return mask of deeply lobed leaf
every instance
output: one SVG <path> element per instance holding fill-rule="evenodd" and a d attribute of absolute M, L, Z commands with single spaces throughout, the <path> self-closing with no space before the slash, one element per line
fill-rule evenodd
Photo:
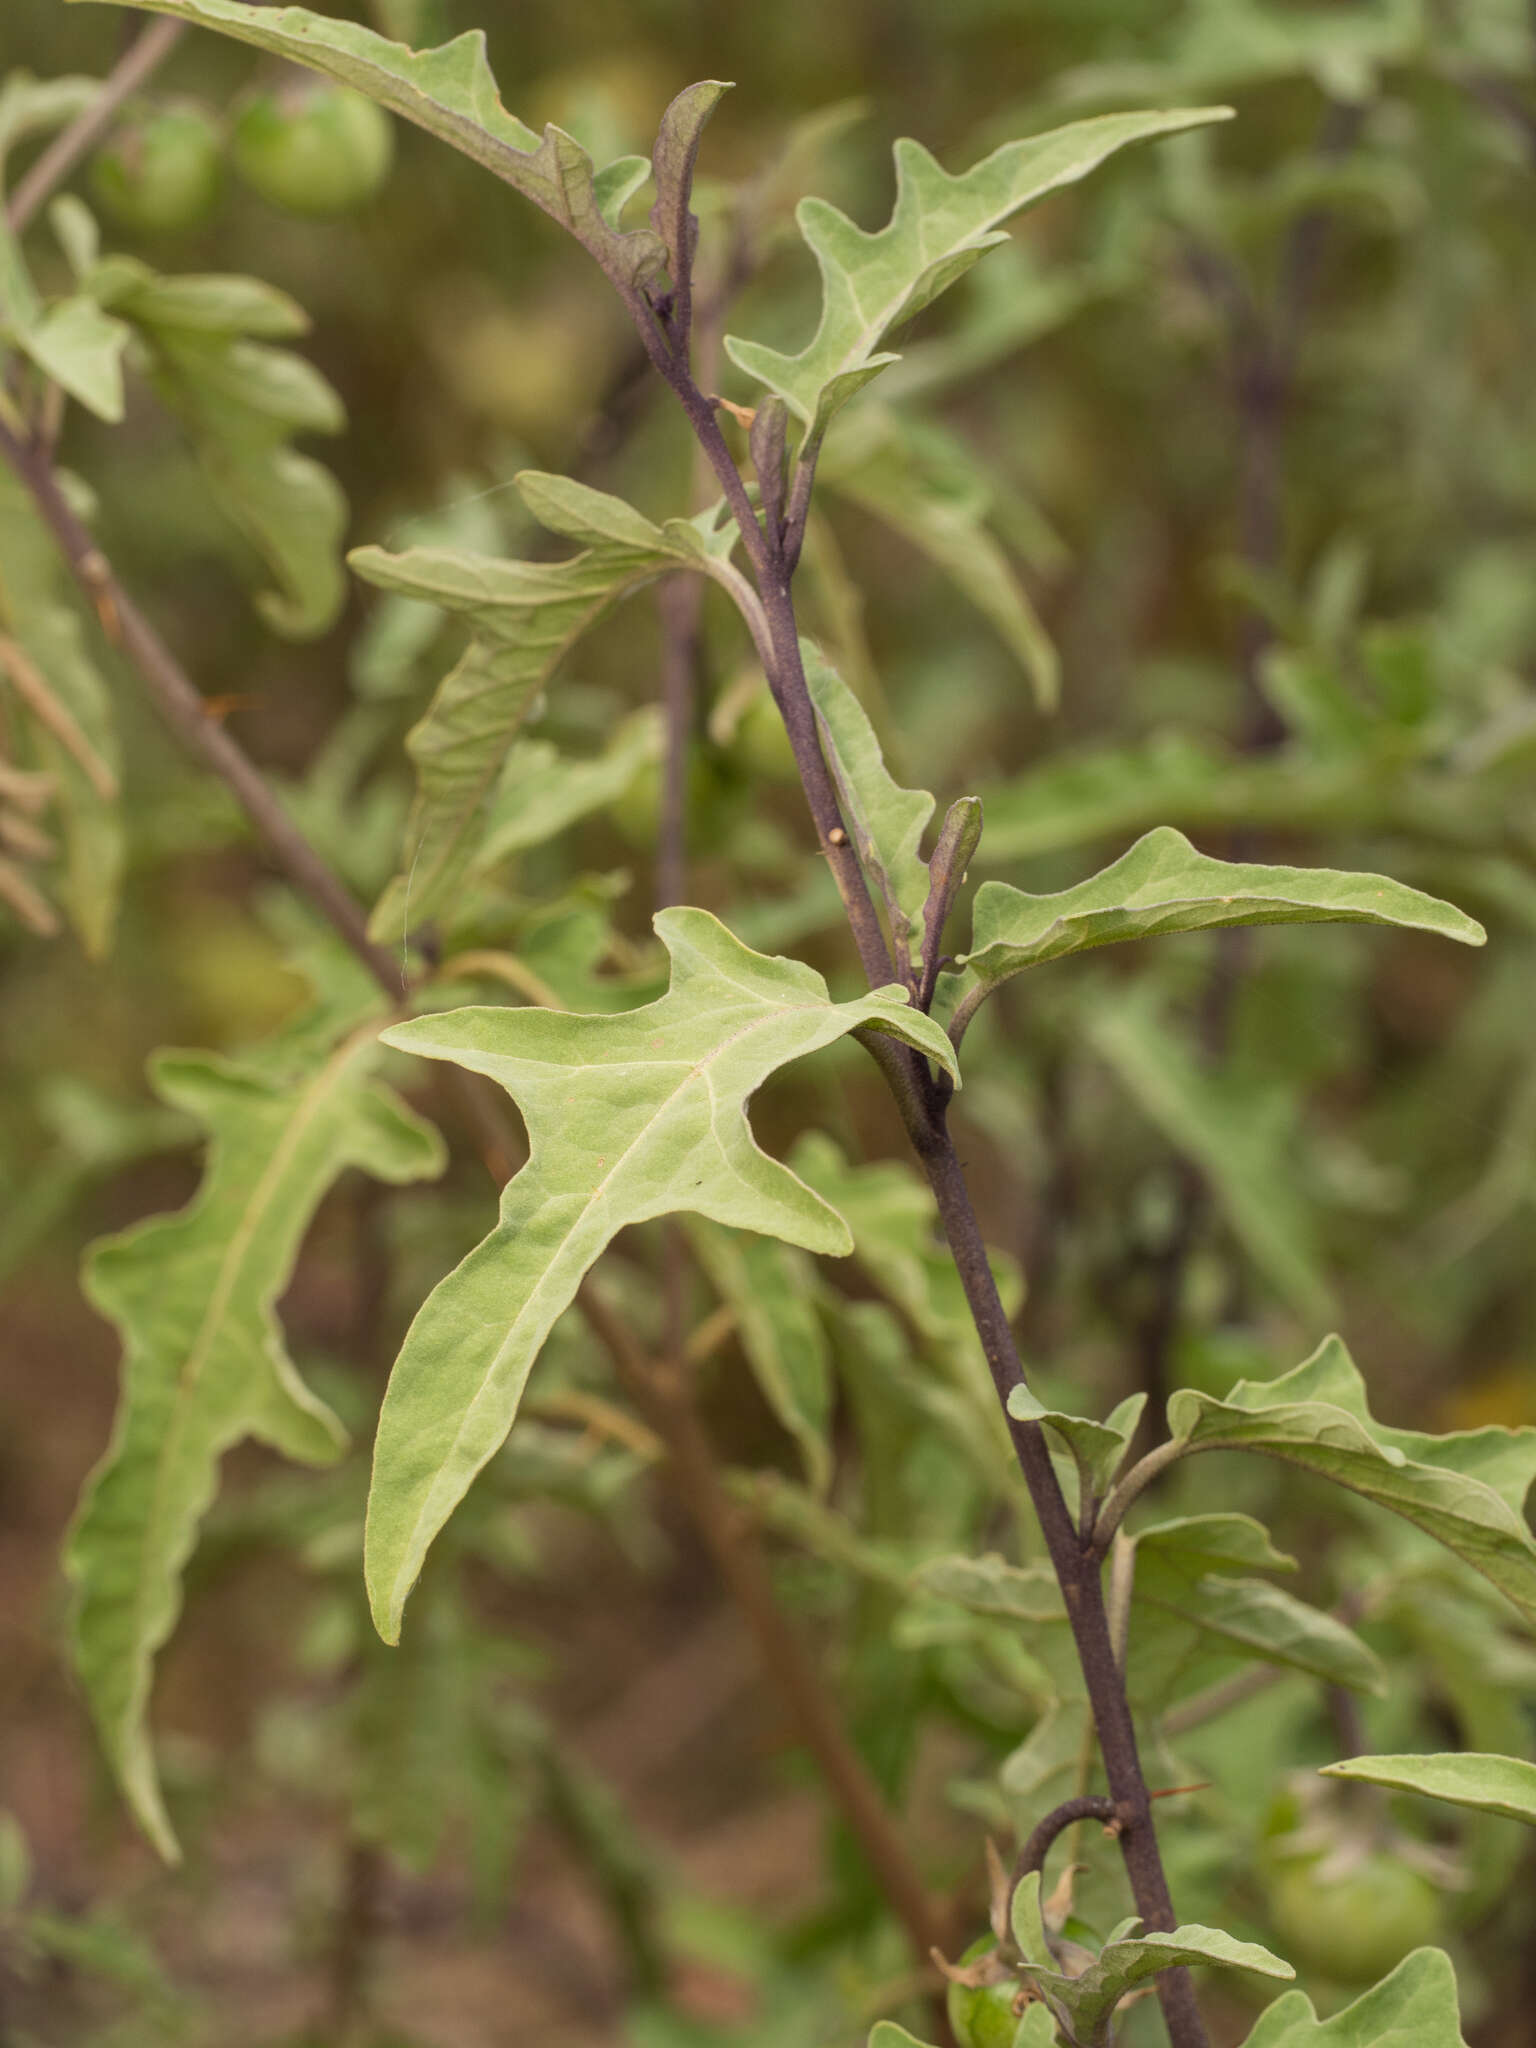
<path fill-rule="evenodd" d="M 313 1211 L 340 1171 L 356 1165 L 385 1181 L 404 1182 L 437 1172 L 443 1162 L 439 1137 L 371 1078 L 378 1057 L 377 1026 L 368 1024 L 298 1080 L 273 1080 L 259 1070 L 206 1053 L 161 1054 L 153 1066 L 157 1093 L 207 1127 L 212 1137 L 202 1188 L 185 1210 L 144 1222 L 95 1246 L 85 1272 L 86 1292 L 124 1339 L 123 1387 L 111 1442 L 86 1490 L 66 1547 L 65 1566 L 75 1588 L 75 1659 L 107 1755 L 141 1824 L 168 1858 L 177 1852 L 157 1782 L 146 1717 L 155 1654 L 169 1636 L 179 1611 L 181 1578 L 200 1521 L 215 1493 L 220 1456 L 243 1437 L 255 1436 L 291 1457 L 318 1464 L 336 1457 L 345 1442 L 339 1422 L 301 1381 L 283 1346 L 274 1311 Z"/>
<path fill-rule="evenodd" d="M 777 1068 L 852 1031 L 869 1028 L 897 1036 L 954 1071 L 947 1038 L 894 987 L 834 1004 L 821 977 L 806 965 L 753 953 L 703 910 L 660 912 L 654 924 L 673 962 L 670 988 L 659 1001 L 619 1016 L 576 1016 L 544 1010 L 470 1009 L 392 1027 L 386 1042 L 487 1075 L 516 1100 L 529 1130 L 530 1160 L 504 1190 L 499 1225 L 435 1290 L 412 1324 L 386 1394 L 376 1443 L 365 1564 L 376 1621 L 387 1640 L 396 1639 L 406 1598 L 435 1535 L 512 1425 L 527 1377 L 549 1331 L 617 1230 L 652 1217 L 681 1211 L 837 1256 L 853 1248 L 846 1224 L 802 1179 L 758 1150 L 744 1111 L 751 1094 Z"/>
<path fill-rule="evenodd" d="M 822 271 L 823 307 L 815 337 L 796 356 L 729 336 L 724 345 L 736 365 L 783 398 L 806 426 L 808 442 L 818 444 L 836 411 L 896 356 L 880 351 L 893 332 L 929 304 L 1004 237 L 1000 224 L 1051 192 L 1084 177 L 1118 149 L 1132 142 L 1230 117 L 1230 108 L 1103 116 L 1002 146 L 962 175 L 950 175 L 916 142 L 905 138 L 894 145 L 897 197 L 887 226 L 868 234 L 830 203 L 807 197 L 797 209 L 797 222 Z"/>

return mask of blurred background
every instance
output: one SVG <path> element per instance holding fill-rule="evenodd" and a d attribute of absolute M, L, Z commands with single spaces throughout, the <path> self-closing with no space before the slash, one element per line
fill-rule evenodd
<path fill-rule="evenodd" d="M 889 212 L 892 138 L 912 134 L 956 170 L 1004 140 L 1109 107 L 1227 101 L 1237 121 L 1136 151 L 1036 211 L 932 314 L 832 447 L 806 582 L 808 618 L 874 714 L 899 775 L 988 804 L 978 873 L 1058 889 L 1165 821 L 1217 854 L 1380 869 L 1456 900 L 1491 929 L 1482 955 L 1404 934 L 1282 930 L 1075 963 L 984 1012 L 959 1113 L 990 1237 L 1026 1277 L 1020 1327 L 1043 1387 L 1096 1414 L 1126 1393 L 1271 1376 L 1343 1328 L 1387 1422 L 1430 1429 L 1536 1422 L 1536 1276 L 1528 1250 L 1536 1138 L 1535 580 L 1536 31 L 1521 0 L 1384 0 L 1374 6 L 1151 0 L 778 1 L 770 15 L 679 0 L 385 0 L 350 12 L 420 46 L 481 26 L 509 107 L 571 130 L 600 160 L 649 148 L 661 107 L 694 77 L 737 81 L 706 134 L 698 207 L 728 330 L 794 347 L 815 321 L 816 281 L 792 208 L 814 190 L 872 227 Z M 292 1352 L 365 1446 L 318 1478 L 248 1447 L 232 1455 L 157 1682 L 155 1724 L 186 1863 L 165 1871 L 121 1813 L 67 1670 L 57 1554 L 76 1495 L 111 1425 L 117 1346 L 75 1277 L 87 1241 L 189 1199 L 200 1168 L 192 1133 L 146 1086 L 155 1046 L 239 1049 L 301 1006 L 293 913 L 223 794 L 180 756 L 104 648 L 124 750 L 123 882 L 110 933 L 0 931 L 0 1806 L 0 2040 L 10 2044 L 604 2044 L 849 2043 L 911 1991 L 909 1965 L 856 1854 L 835 1826 L 643 1429 L 609 1403 L 578 1331 L 559 1335 L 543 1403 L 479 1490 L 404 1653 L 371 1642 L 355 1570 L 368 1429 L 400 1333 L 428 1287 L 486 1227 L 494 1192 L 469 1147 L 428 1195 L 345 1179 L 324 1205 L 281 1309 Z M 295 218 L 230 176 L 206 219 L 168 234 L 103 220 L 109 244 L 166 272 L 246 271 L 294 296 L 314 322 L 300 348 L 340 395 L 346 426 L 305 444 L 346 491 L 349 541 L 552 553 L 509 484 L 520 468 L 567 471 L 664 516 L 698 500 L 687 438 L 598 273 L 541 215 L 426 136 L 403 126 L 380 194 L 341 220 Z M 101 544 L 200 686 L 362 898 L 389 882 L 411 788 L 400 742 L 452 657 L 451 633 L 354 582 L 308 636 L 280 638 L 252 610 L 264 567 L 216 508 L 179 425 L 140 384 L 121 428 L 71 414 L 62 456 L 96 496 Z M 607 764 L 565 831 L 504 856 L 460 932 L 603 1004 L 649 992 L 661 633 L 644 596 L 581 644 L 526 765 Z M 777 1577 L 932 1878 L 982 1920 L 981 1833 L 1009 1824 L 996 1775 L 1030 1730 L 1007 1676 L 937 1629 L 892 1633 L 890 1608 L 824 1531 L 765 1513 Z M 689 897 L 853 986 L 783 750 L 734 622 L 706 606 L 690 799 Z M 1365 1632 L 1412 1676 L 1370 1710 L 1372 1747 L 1530 1747 L 1536 1653 L 1510 1622 L 1459 1646 L 1445 1612 L 1408 1593 L 1376 1599 Z M 1475 2048 L 1528 2041 L 1533 1961 L 1529 1856 L 1492 1822 L 1460 1837 L 1435 1936 L 1455 1946 Z M 1315 1700 L 1279 1686 L 1248 1733 L 1250 1792 L 1178 1867 L 1270 1939 L 1275 1907 L 1240 1876 L 1327 1726 Z M 854 1158 L 899 1158 L 901 1137 L 852 1052 L 774 1082 L 755 1121 L 778 1152 L 817 1122 Z M 0 67 L 102 75 L 139 23 L 106 7 L 7 0 Z M 700 1368 L 700 1408 L 737 1473 L 788 1474 L 795 1446 L 729 1335 Z M 1323 1546 L 1304 1487 L 1253 1480 L 1324 1605 L 1401 1568 L 1373 1525 Z M 189 34 L 153 86 L 224 114 L 272 75 L 253 52 Z M 844 1390 L 827 1429 L 850 1528 L 858 1522 L 864 1431 Z M 656 1325 L 643 1242 L 616 1261 L 638 1328 Z M 951 1482 L 908 1473 L 904 1536 Z M 992 1510 L 972 1488 L 954 1523 L 984 1548 Z"/>

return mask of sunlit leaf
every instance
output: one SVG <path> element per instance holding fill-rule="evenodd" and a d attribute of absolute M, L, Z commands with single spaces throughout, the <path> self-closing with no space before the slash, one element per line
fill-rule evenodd
<path fill-rule="evenodd" d="M 1438 1754 L 1360 1755 L 1323 1767 L 1323 1775 L 1367 1782 L 1398 1791 L 1411 1792 L 1472 1809 L 1536 1824 L 1536 1763 L 1503 1755 L 1462 1752 Z"/>
<path fill-rule="evenodd" d="M 834 414 L 894 357 L 882 347 L 892 333 L 928 305 L 1004 236 L 1000 224 L 1042 197 L 1086 175 L 1127 143 L 1228 117 L 1227 108 L 1162 113 L 1103 116 L 1025 140 L 1006 143 L 965 173 L 952 177 L 920 144 L 906 138 L 895 145 L 897 196 L 892 218 L 879 232 L 867 233 L 827 201 L 807 197 L 797 210 L 798 224 L 822 271 L 823 307 L 816 335 L 796 356 L 760 344 L 727 336 L 725 347 L 739 368 L 782 396 L 806 426 L 808 441 L 819 442 Z"/>
<path fill-rule="evenodd" d="M 1035 895 L 999 882 L 983 883 L 974 903 L 972 950 L 956 960 L 969 976 L 958 1007 L 967 1014 L 985 993 L 1027 968 L 1099 946 L 1158 935 L 1241 926 L 1314 922 L 1345 922 L 1408 928 L 1481 946 L 1487 937 L 1482 927 L 1454 907 L 1387 877 L 1321 868 L 1296 868 L 1221 861 L 1200 853 L 1178 830 L 1161 826 L 1143 837 L 1110 867 L 1080 884 L 1053 894 Z"/>
<path fill-rule="evenodd" d="M 121 1332 L 124 1345 L 123 1390 L 111 1444 L 89 1483 L 67 1545 L 66 1567 L 75 1587 L 75 1657 L 102 1741 L 136 1815 L 164 1855 L 177 1853 L 158 1787 L 146 1721 L 154 1657 L 176 1624 L 183 1571 L 217 1484 L 219 1458 L 240 1439 L 253 1435 L 291 1457 L 318 1464 L 336 1457 L 345 1442 L 339 1422 L 299 1378 L 282 1345 L 274 1310 L 316 1205 L 342 1169 L 356 1165 L 385 1181 L 404 1182 L 435 1173 L 443 1161 L 438 1137 L 371 1077 L 378 1058 L 377 1023 L 358 1028 L 327 1058 L 296 1079 L 274 1079 L 259 1069 L 205 1053 L 160 1054 L 152 1070 L 160 1098 L 206 1125 L 212 1138 L 203 1185 L 191 1204 L 174 1215 L 153 1218 L 95 1246 L 84 1280 L 92 1302 Z"/>
<path fill-rule="evenodd" d="M 1264 2011 L 1242 2048 L 1467 2048 L 1461 2030 L 1455 1974 L 1450 1959 L 1441 1949 L 1425 1948 L 1412 1952 L 1385 1979 L 1345 2007 L 1321 2021 L 1310 1999 L 1298 1989 L 1285 1995 Z"/>
<path fill-rule="evenodd" d="M 1496 1427 L 1439 1436 L 1390 1428 L 1371 1419 L 1363 1380 L 1341 1340 L 1330 1336 L 1301 1366 L 1271 1382 L 1240 1381 L 1222 1401 L 1188 1388 L 1177 1391 L 1168 1403 L 1171 1437 L 1190 1451 L 1248 1449 L 1286 1461 L 1343 1485 L 1412 1522 L 1490 1579 L 1528 1619 L 1536 1619 L 1536 1545 L 1521 1510 L 1536 1469 L 1536 1428 L 1510 1430 Z"/>
<path fill-rule="evenodd" d="M 674 963 L 670 991 L 656 1003 L 619 1016 L 576 1016 L 539 1009 L 472 1009 L 427 1017 L 390 1029 L 386 1042 L 486 1074 L 516 1100 L 529 1130 L 530 1161 L 504 1190 L 499 1226 L 438 1287 L 417 1316 L 393 1373 L 379 1424 L 365 1563 L 375 1616 L 386 1639 L 396 1638 L 405 1601 L 433 1538 L 512 1425 L 526 1380 L 546 1335 L 617 1230 L 651 1217 L 684 1211 L 836 1256 L 853 1249 L 846 1224 L 802 1179 L 758 1150 L 747 1121 L 745 1103 L 767 1076 L 789 1061 L 862 1027 L 891 1033 L 936 1058 L 948 1038 L 893 988 L 835 1005 L 818 973 L 797 963 L 752 953 L 703 910 L 679 909 L 660 913 L 654 923 Z"/>

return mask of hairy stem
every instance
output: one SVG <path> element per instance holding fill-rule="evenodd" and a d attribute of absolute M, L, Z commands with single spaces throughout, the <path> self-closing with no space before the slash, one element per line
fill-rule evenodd
<path fill-rule="evenodd" d="M 185 23 L 163 17 L 147 25 L 119 60 L 89 107 L 54 138 L 19 183 L 5 211 L 12 232 L 20 233 L 110 125 L 122 104 L 154 74 L 184 33 Z"/>

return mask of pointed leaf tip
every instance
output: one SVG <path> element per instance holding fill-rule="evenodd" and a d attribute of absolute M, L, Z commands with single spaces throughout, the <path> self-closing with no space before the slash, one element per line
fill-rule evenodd
<path fill-rule="evenodd" d="M 822 977 L 803 963 L 754 953 L 705 910 L 674 907 L 658 914 L 654 925 L 673 963 L 669 991 L 655 1003 L 621 1014 L 586 1015 L 534 1009 L 465 1009 L 391 1027 L 387 1042 L 428 1057 L 448 1059 L 492 1078 L 516 1101 L 529 1131 L 529 1161 L 504 1189 L 497 1228 L 435 1289 L 411 1326 L 385 1396 L 376 1443 L 365 1552 L 370 1599 L 385 1639 L 394 1640 L 406 1598 L 435 1536 L 513 1423 L 529 1373 L 552 1326 L 617 1230 L 652 1217 L 686 1212 L 830 1256 L 847 1255 L 854 1243 L 843 1217 L 797 1174 L 758 1149 L 745 1113 L 752 1094 L 779 1066 L 859 1029 L 887 1031 L 932 1058 L 954 1061 L 945 1033 L 893 987 L 834 1004 Z"/>

